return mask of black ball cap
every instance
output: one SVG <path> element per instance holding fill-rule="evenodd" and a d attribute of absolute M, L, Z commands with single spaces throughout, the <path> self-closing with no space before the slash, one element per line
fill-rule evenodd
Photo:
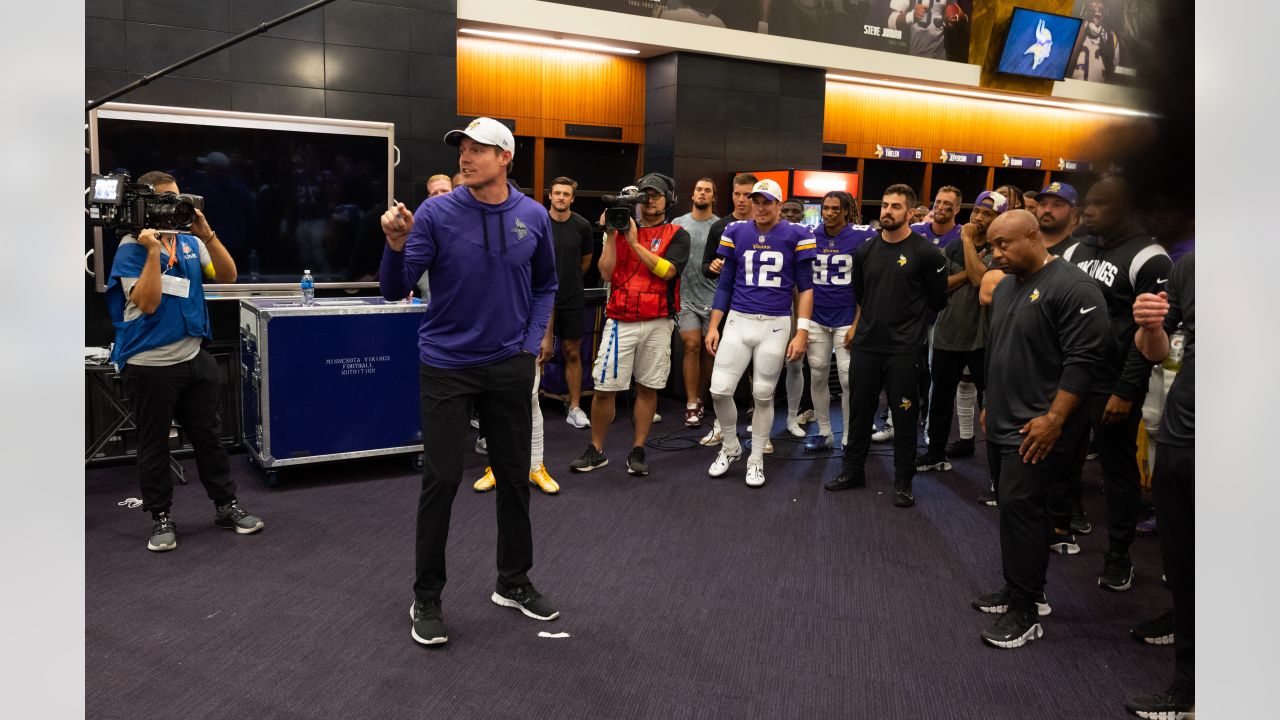
<path fill-rule="evenodd" d="M 637 183 L 637 188 L 641 190 L 649 188 L 656 190 L 664 194 L 668 194 L 672 192 L 670 185 L 666 179 L 661 175 L 655 173 L 651 173 L 642 177 Z"/>

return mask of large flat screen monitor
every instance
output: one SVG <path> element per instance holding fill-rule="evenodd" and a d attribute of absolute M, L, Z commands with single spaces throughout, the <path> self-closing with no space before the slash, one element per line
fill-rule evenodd
<path fill-rule="evenodd" d="M 1044 79 L 1060 80 L 1064 78 L 1076 44 L 1082 22 L 1080 18 L 1042 12 L 1019 7 L 1014 9 L 1009 29 L 997 69 L 1001 73 Z"/>
<path fill-rule="evenodd" d="M 211 285 L 214 290 L 297 285 L 304 269 L 310 269 L 317 282 L 370 283 L 377 270 L 384 242 L 378 219 L 391 202 L 395 157 L 394 124 L 125 104 L 106 104 L 90 114 L 90 168 L 96 174 L 127 173 L 136 182 L 144 173 L 158 169 L 174 176 L 181 192 L 204 196 L 204 214 L 236 261 L 239 278 L 234 285 Z M 94 267 L 98 291 L 103 291 L 118 242 L 113 232 L 94 228 Z"/>

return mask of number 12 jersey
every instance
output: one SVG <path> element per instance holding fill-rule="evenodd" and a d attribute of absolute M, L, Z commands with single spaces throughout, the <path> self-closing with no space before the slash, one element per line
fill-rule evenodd
<path fill-rule="evenodd" d="M 813 288 L 813 266 L 816 250 L 814 235 L 807 227 L 782 220 L 766 233 L 760 233 L 754 221 L 738 221 L 726 226 L 716 253 L 726 261 L 721 271 L 713 307 L 724 312 L 730 309 L 749 315 L 783 316 L 791 314 L 793 290 L 805 291 Z"/>

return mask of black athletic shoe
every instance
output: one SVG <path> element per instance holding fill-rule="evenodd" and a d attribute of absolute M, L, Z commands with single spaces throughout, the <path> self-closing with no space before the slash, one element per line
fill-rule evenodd
<path fill-rule="evenodd" d="M 984 642 L 999 648 L 1010 649 L 1021 647 L 1029 641 L 1039 639 L 1044 634 L 1035 613 L 1025 610 L 1010 609 L 1003 614 L 989 627 L 980 634 Z"/>
<path fill-rule="evenodd" d="M 645 460 L 645 453 L 642 447 L 637 446 L 632 449 L 626 458 L 627 472 L 632 475 L 641 476 L 646 476 L 649 472 L 649 468 Z"/>
<path fill-rule="evenodd" d="M 1098 585 L 1104 589 L 1116 592 L 1127 591 L 1131 587 L 1134 575 L 1132 564 L 1127 554 L 1114 552 L 1108 552 L 1105 557 L 1103 573 L 1097 578 Z"/>
<path fill-rule="evenodd" d="M 491 597 L 492 602 L 500 606 L 519 609 L 524 615 L 534 619 L 548 621 L 556 619 L 559 614 L 550 601 L 539 593 L 531 583 L 523 586 L 507 589 L 497 586 Z"/>
<path fill-rule="evenodd" d="M 1092 531 L 1092 525 L 1082 505 L 1077 502 L 1073 507 L 1070 523 L 1070 528 L 1073 533 L 1080 535 L 1089 535 Z"/>
<path fill-rule="evenodd" d="M 897 507 L 902 508 L 909 508 L 914 506 L 915 502 L 910 485 L 899 485 L 895 484 L 893 504 Z"/>
<path fill-rule="evenodd" d="M 608 465 L 608 458 L 602 451 L 598 450 L 592 445 L 589 444 L 586 450 L 577 458 L 570 463 L 570 469 L 575 472 L 589 472 L 604 466 Z"/>
<path fill-rule="evenodd" d="M 1050 549 L 1061 554 L 1068 555 L 1078 554 L 1080 551 L 1080 547 L 1077 543 L 1074 533 L 1069 532 L 1061 533 L 1055 529 L 1050 542 Z"/>
<path fill-rule="evenodd" d="M 1182 720 L 1193 716 L 1194 710 L 1194 702 L 1171 692 L 1168 691 L 1149 695 L 1140 695 L 1129 698 L 1125 704 L 1126 709 L 1134 715 L 1149 720 Z"/>
<path fill-rule="evenodd" d="M 1130 631 L 1133 638 L 1137 641 L 1153 645 L 1170 645 L 1174 643 L 1175 635 L 1174 611 L 1171 609 L 1158 617 L 1138 624 Z"/>
<path fill-rule="evenodd" d="M 835 492 L 865 487 L 865 477 L 856 477 L 850 472 L 846 471 L 842 471 L 837 477 L 824 483 L 824 490 Z"/>
<path fill-rule="evenodd" d="M 993 485 L 989 485 L 987 489 L 982 492 L 977 498 L 977 502 L 982 505 L 990 507 L 994 507 L 998 506 L 998 500 L 995 489 Z"/>
<path fill-rule="evenodd" d="M 1008 611 L 1010 595 L 1007 587 L 995 592 L 981 595 L 971 601 L 971 607 L 982 612 L 992 614 L 1001 614 Z M 1046 595 L 1042 592 L 1036 602 L 1037 615 L 1046 616 L 1051 613 L 1051 607 L 1047 601 Z"/>
<path fill-rule="evenodd" d="M 970 457 L 975 454 L 975 445 L 974 441 L 971 437 L 970 439 L 959 439 L 949 444 L 945 448 L 945 453 L 948 458 L 955 458 Z"/>
<path fill-rule="evenodd" d="M 936 470 L 943 471 L 951 471 L 952 465 L 942 453 L 927 452 L 924 454 L 918 455 L 915 461 L 915 467 L 918 472 L 924 472 Z"/>
<path fill-rule="evenodd" d="M 169 512 L 161 512 L 154 516 L 153 525 L 147 546 L 149 550 L 156 552 L 170 551 L 176 548 L 176 525 Z"/>
<path fill-rule="evenodd" d="M 411 636 L 417 642 L 424 645 L 435 645 L 447 642 L 447 636 L 444 625 L 440 601 L 437 599 L 425 601 L 417 600 L 411 605 L 411 619 L 412 623 Z"/>

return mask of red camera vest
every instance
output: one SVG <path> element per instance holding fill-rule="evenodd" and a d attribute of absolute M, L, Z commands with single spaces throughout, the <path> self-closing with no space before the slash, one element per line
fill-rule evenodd
<path fill-rule="evenodd" d="M 637 254 L 631 251 L 621 232 L 615 232 L 614 241 L 617 261 L 610 280 L 612 289 L 605 311 L 607 317 L 620 321 L 627 322 L 673 317 L 680 306 L 678 289 L 679 275 L 669 281 L 663 280 L 649 271 Z M 664 256 L 680 226 L 668 223 L 656 226 L 638 228 L 638 242 L 660 257 Z"/>

